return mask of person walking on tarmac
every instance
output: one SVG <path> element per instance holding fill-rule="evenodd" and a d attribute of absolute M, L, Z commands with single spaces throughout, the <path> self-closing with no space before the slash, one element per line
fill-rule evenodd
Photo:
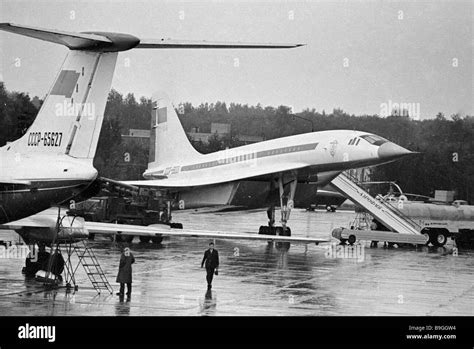
<path fill-rule="evenodd" d="M 132 264 L 136 261 L 133 255 L 130 251 L 130 247 L 125 247 L 122 254 L 120 259 L 119 270 L 116 280 L 116 282 L 120 283 L 120 291 L 116 294 L 123 298 L 124 292 L 124 287 L 127 283 L 127 296 L 130 297 L 132 290 Z"/>
<path fill-rule="evenodd" d="M 206 270 L 206 274 L 207 272 L 206 278 L 208 286 L 209 291 L 212 287 L 212 282 L 214 274 L 218 276 L 219 259 L 218 252 L 214 247 L 214 243 L 210 241 L 209 245 L 209 249 L 206 250 L 201 264 L 201 269 L 205 263 Z"/>

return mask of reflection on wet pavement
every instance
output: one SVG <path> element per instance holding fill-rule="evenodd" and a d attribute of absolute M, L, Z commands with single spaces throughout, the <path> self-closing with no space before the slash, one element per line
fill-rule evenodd
<path fill-rule="evenodd" d="M 0 315 L 67 315 L 167 316 L 258 315 L 262 316 L 341 315 L 474 315 L 474 252 L 460 250 L 456 257 L 452 252 L 452 244 L 444 248 L 369 248 L 369 243 L 359 247 L 363 258 L 350 258 L 329 253 L 330 244 L 278 246 L 271 243 L 228 240 L 215 240 L 221 259 L 220 273 L 214 279 L 212 290 L 206 291 L 205 270 L 199 267 L 209 240 L 197 238 L 167 238 L 160 247 L 134 242 L 131 249 L 137 261 L 133 266 L 133 292 L 130 299 L 106 294 L 97 295 L 83 271 L 79 269 L 76 279 L 80 285 L 77 293 L 67 293 L 62 289 L 45 291 L 40 283 L 26 278 L 20 272 L 24 262 L 19 259 L 0 259 Z M 185 227 L 203 229 L 207 228 L 237 231 L 255 231 L 266 222 L 265 211 L 209 213 L 175 212 L 174 219 L 183 223 Z M 333 227 L 346 225 L 355 213 L 349 212 L 328 213 L 293 210 L 290 223 L 294 236 L 328 237 Z M 90 242 L 116 292 L 119 286 L 114 283 L 120 257 L 119 246 L 105 240 Z M 15 233 L 1 231 L 1 239 L 18 239 Z"/>

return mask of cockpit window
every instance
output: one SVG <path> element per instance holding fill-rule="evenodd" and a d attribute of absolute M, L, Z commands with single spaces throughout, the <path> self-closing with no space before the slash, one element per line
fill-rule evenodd
<path fill-rule="evenodd" d="M 361 135 L 363 136 L 359 136 L 362 138 L 369 142 L 369 143 L 374 145 L 379 146 L 389 141 L 381 137 L 374 135 Z"/>

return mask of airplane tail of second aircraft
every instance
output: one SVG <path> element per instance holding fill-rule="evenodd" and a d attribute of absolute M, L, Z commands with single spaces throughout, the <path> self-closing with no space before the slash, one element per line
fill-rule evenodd
<path fill-rule="evenodd" d="M 172 166 L 184 160 L 190 160 L 202 156 L 191 144 L 182 126 L 174 107 L 168 99 L 164 97 L 158 97 L 155 95 L 152 100 L 151 129 L 150 140 L 149 169 L 159 166 L 167 165 Z"/>

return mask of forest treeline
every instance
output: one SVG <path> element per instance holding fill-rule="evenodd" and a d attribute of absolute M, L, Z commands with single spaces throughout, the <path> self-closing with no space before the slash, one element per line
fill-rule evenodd
<path fill-rule="evenodd" d="M 435 190 L 454 190 L 457 198 L 474 203 L 474 117 L 466 115 L 444 115 L 440 112 L 428 119 L 415 120 L 407 116 L 394 115 L 386 117 L 380 117 L 376 115 L 352 115 L 340 109 L 335 109 L 330 112 L 308 109 L 293 115 L 289 106 L 270 107 L 258 104 L 254 106 L 232 103 L 205 103 L 195 106 L 190 103 L 182 103 L 175 106 L 183 126 L 187 132 L 193 129 L 208 133 L 213 122 L 231 124 L 231 134 L 225 138 L 211 137 L 208 143 L 191 140 L 194 146 L 203 153 L 242 145 L 238 135 L 258 136 L 269 139 L 314 131 L 334 129 L 353 129 L 377 134 L 420 154 L 389 164 L 377 167 L 374 172 L 373 180 L 392 180 L 397 182 L 405 192 L 432 196 Z M 143 97 L 137 100 L 133 94 L 123 95 L 113 89 L 109 94 L 97 152 L 94 164 L 102 176 L 118 179 L 139 179 L 147 166 L 149 149 L 146 142 L 137 142 L 125 141 L 123 135 L 129 134 L 129 129 L 150 129 L 151 100 Z M 8 92 L 4 85 L 0 82 L 0 145 L 18 138 L 24 134 L 36 115 L 41 102 L 38 98 L 31 99 L 27 94 L 19 92 Z"/>

